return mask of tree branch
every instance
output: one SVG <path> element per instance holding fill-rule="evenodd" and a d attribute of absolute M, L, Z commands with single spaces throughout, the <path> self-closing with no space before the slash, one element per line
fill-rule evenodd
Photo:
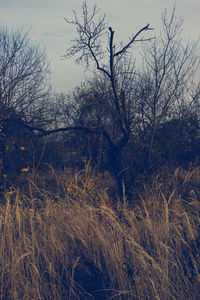
<path fill-rule="evenodd" d="M 139 30 L 132 38 L 129 43 L 128 43 L 119 51 L 114 54 L 115 57 L 120 55 L 126 52 L 129 47 L 135 42 L 137 37 L 139 36 L 141 32 L 148 30 L 153 30 L 153 28 L 149 28 L 149 24 L 147 24 L 147 25 Z M 149 39 L 144 39 L 147 40 Z"/>
<path fill-rule="evenodd" d="M 89 128 L 87 127 L 82 127 L 72 126 L 61 128 L 49 130 L 45 130 L 40 128 L 33 127 L 25 125 L 26 128 L 33 131 L 33 130 L 41 132 L 42 133 L 37 136 L 40 137 L 50 135 L 54 133 L 64 132 L 71 131 L 83 131 L 87 133 L 95 133 L 103 129 L 100 127 Z"/>
<path fill-rule="evenodd" d="M 40 133 L 40 134 L 36 136 L 40 137 L 50 135 L 54 133 L 64 132 L 71 131 L 84 131 L 87 133 L 95 133 L 99 131 L 102 131 L 103 128 L 101 127 L 94 127 L 88 128 L 90 127 L 75 126 L 71 126 L 54 129 L 50 130 L 46 130 L 41 128 L 30 126 L 29 125 L 24 123 L 25 122 L 20 119 L 6 118 L 0 120 L 0 123 L 5 123 L 17 122 L 18 124 L 32 132 L 35 131 L 41 132 Z"/>
<path fill-rule="evenodd" d="M 93 50 L 92 49 L 92 48 L 90 44 L 90 38 L 88 42 L 88 47 L 94 60 L 96 64 L 97 69 L 103 72 L 104 73 L 110 78 L 111 76 L 107 70 L 101 67 L 100 68 L 99 62 Z"/>

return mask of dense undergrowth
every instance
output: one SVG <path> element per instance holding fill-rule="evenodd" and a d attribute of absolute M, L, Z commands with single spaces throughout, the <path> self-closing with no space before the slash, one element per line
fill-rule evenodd
<path fill-rule="evenodd" d="M 187 171 L 180 168 L 171 173 L 156 175 L 153 180 L 136 191 L 131 203 L 127 203 L 125 198 L 120 201 L 111 198 L 104 186 L 105 180 L 108 184 L 109 178 L 100 179 L 83 172 L 73 175 L 68 170 L 64 173 L 37 177 L 36 174 L 19 188 L 12 187 L 3 194 L 0 209 L 0 299 L 74 299 L 151 299 L 170 300 L 199 299 L 200 289 L 200 168 Z"/>

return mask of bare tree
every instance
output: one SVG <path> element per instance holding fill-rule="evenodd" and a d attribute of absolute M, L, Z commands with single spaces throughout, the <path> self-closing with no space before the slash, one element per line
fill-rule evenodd
<path fill-rule="evenodd" d="M 10 31 L 6 29 L 0 29 L 0 160 L 1 162 L 0 173 L 4 174 L 6 179 L 13 178 L 12 173 L 17 173 L 23 166 L 24 161 L 21 161 L 22 153 L 20 149 L 21 145 L 31 148 L 32 136 L 30 135 L 29 126 L 39 126 L 44 128 L 49 122 L 49 114 L 47 117 L 47 108 L 49 105 L 49 65 L 44 51 L 39 50 L 38 46 L 34 46 L 28 38 L 28 33 L 23 33 L 19 31 Z M 22 152 L 27 154 L 27 151 Z"/>
<path fill-rule="evenodd" d="M 0 120 L 3 116 L 9 118 L 14 112 L 25 120 L 37 125 L 41 125 L 37 121 L 42 119 L 42 115 L 48 98 L 49 80 L 48 82 L 49 67 L 44 50 L 40 51 L 38 47 L 33 45 L 28 38 L 28 33 L 23 34 L 22 32 L 16 31 L 11 31 L 4 29 L 0 29 L 0 99 L 1 115 Z"/>
<path fill-rule="evenodd" d="M 140 35 L 146 31 L 152 30 L 148 24 L 135 33 L 126 44 L 121 43 L 119 46 L 116 46 L 114 39 L 115 32 L 112 28 L 108 26 L 105 20 L 105 15 L 98 17 L 99 10 L 95 4 L 90 14 L 86 1 L 84 1 L 82 7 L 82 20 L 79 19 L 76 12 L 74 10 L 74 19 L 66 19 L 67 23 L 76 26 L 77 38 L 73 40 L 73 44 L 66 52 L 65 58 L 77 56 L 76 61 L 78 63 L 83 63 L 87 68 L 92 63 L 94 63 L 97 69 L 105 75 L 110 82 L 112 93 L 112 113 L 114 113 L 116 123 L 119 129 L 117 140 L 114 141 L 102 123 L 101 128 L 109 146 L 107 154 L 113 173 L 117 181 L 120 193 L 122 193 L 123 183 L 128 191 L 125 160 L 123 159 L 122 150 L 128 142 L 130 135 L 130 124 L 128 116 L 128 104 L 125 91 L 120 89 L 119 80 L 119 75 L 117 72 L 117 67 L 121 61 L 128 58 L 130 48 L 138 41 L 145 41 L 150 39 L 146 39 Z M 108 33 L 108 46 L 102 47 L 105 43 L 104 38 L 106 33 Z"/>
<path fill-rule="evenodd" d="M 166 11 L 162 17 L 163 31 L 157 38 L 144 38 L 142 34 L 152 29 L 147 25 L 136 32 L 126 44 L 120 43 L 118 47 L 114 42 L 115 32 L 106 24 L 105 15 L 99 17 L 99 10 L 95 4 L 91 12 L 85 0 L 82 6 L 82 20 L 74 10 L 74 19 L 65 19 L 68 24 L 75 26 L 77 33 L 77 38 L 72 41 L 72 46 L 67 49 L 65 58 L 76 57 L 76 63 L 82 63 L 87 68 L 92 64 L 101 75 L 92 79 L 87 86 L 81 87 L 65 99 L 65 95 L 55 95 L 48 117 L 53 120 L 53 126 L 49 129 L 42 126 L 26 126 L 30 130 L 39 132 L 39 136 L 46 136 L 55 133 L 62 133 L 72 131 L 77 132 L 81 131 L 89 135 L 94 134 L 104 138 L 107 157 L 112 173 L 115 178 L 121 195 L 123 194 L 123 184 L 127 192 L 130 185 L 128 170 L 131 166 L 127 164 L 128 156 L 123 156 L 128 143 L 133 141 L 136 135 L 140 138 L 142 142 L 147 144 L 148 154 L 145 163 L 149 163 L 154 152 L 154 141 L 156 133 L 162 123 L 171 119 L 177 115 L 187 115 L 188 111 L 199 107 L 200 85 L 196 79 L 199 66 L 199 60 L 196 52 L 197 48 L 197 42 L 184 43 L 180 37 L 182 21 L 175 17 L 175 8 L 169 18 Z M 143 68 L 141 72 L 136 72 L 130 52 L 131 48 L 136 42 L 151 41 L 150 46 L 144 46 L 144 57 Z M 72 101 L 66 105 L 66 99 Z M 136 121 L 139 115 L 141 122 Z M 108 38 L 106 45 L 106 34 Z"/>
<path fill-rule="evenodd" d="M 134 105 L 137 109 L 138 113 L 143 121 L 138 126 L 141 133 L 147 133 L 149 140 L 146 140 L 145 135 L 143 142 L 148 143 L 148 154 L 146 164 L 151 161 L 151 158 L 154 152 L 154 138 L 157 130 L 162 122 L 168 121 L 174 118 L 185 118 L 191 112 L 193 108 L 199 109 L 199 103 L 200 88 L 198 71 L 200 62 L 198 54 L 198 41 L 194 42 L 189 41 L 185 43 L 181 38 L 182 19 L 175 17 L 175 6 L 170 17 L 166 10 L 162 16 L 162 23 L 163 29 L 159 36 L 149 43 L 144 45 L 143 50 L 143 71 L 139 74 L 135 89 L 135 100 Z"/>

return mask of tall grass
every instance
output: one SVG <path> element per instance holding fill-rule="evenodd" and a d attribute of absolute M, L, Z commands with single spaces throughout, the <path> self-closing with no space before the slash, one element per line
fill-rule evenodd
<path fill-rule="evenodd" d="M 29 195 L 22 193 L 18 190 L 10 190 L 5 193 L 5 203 L 0 206 L 0 299 L 126 299 L 199 299 L 200 291 L 200 204 L 198 190 L 200 183 L 199 170 L 185 171 L 179 169 L 165 182 L 161 178 L 157 178 L 153 185 L 144 186 L 143 192 L 138 194 L 137 205 L 131 207 L 124 199 L 123 204 L 115 206 L 105 191 L 100 189 L 93 179 L 82 176 L 76 176 L 72 182 L 66 184 L 67 177 L 62 183 L 63 194 L 54 196 L 46 190 L 38 187 L 33 182 L 29 184 Z"/>

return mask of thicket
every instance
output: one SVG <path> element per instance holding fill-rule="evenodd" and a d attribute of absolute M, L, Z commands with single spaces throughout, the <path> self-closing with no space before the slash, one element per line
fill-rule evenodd
<path fill-rule="evenodd" d="M 79 19 L 78 15 L 75 11 L 73 20 L 66 19 L 67 23 L 76 26 L 78 37 L 67 50 L 66 57 L 75 57 L 78 63 L 89 64 L 94 63 L 97 70 L 93 77 L 68 94 L 56 93 L 49 88 L 48 81 L 49 68 L 45 53 L 31 43 L 26 34 L 1 30 L 0 34 L 1 44 L 1 52 L 0 75 L 1 86 L 0 103 L 1 107 L 0 126 L 0 153 L 1 165 L 0 169 L 1 187 L 13 184 L 18 175 L 23 172 L 36 170 L 46 163 L 51 164 L 55 168 L 63 170 L 68 167 L 81 170 L 89 160 L 92 167 L 102 173 L 107 170 L 113 177 L 116 183 L 118 195 L 122 196 L 124 187 L 127 197 L 131 196 L 132 190 L 141 177 L 145 178 L 163 168 L 175 168 L 180 165 L 186 167 L 191 163 L 198 165 L 200 140 L 199 129 L 199 97 L 200 85 L 198 79 L 199 73 L 198 42 L 183 41 L 181 37 L 182 20 L 176 17 L 174 8 L 170 16 L 166 10 L 162 16 L 162 23 L 163 29 L 160 34 L 145 37 L 141 34 L 154 33 L 149 24 L 137 31 L 128 43 L 116 45 L 114 39 L 116 33 L 109 26 L 108 55 L 104 52 L 103 45 L 104 36 L 107 32 L 106 16 L 98 16 L 99 11 L 95 5 L 91 11 L 84 0 L 82 8 L 83 19 Z M 143 64 L 141 69 L 132 62 L 129 52 L 136 42 L 142 44 L 142 51 Z"/>

